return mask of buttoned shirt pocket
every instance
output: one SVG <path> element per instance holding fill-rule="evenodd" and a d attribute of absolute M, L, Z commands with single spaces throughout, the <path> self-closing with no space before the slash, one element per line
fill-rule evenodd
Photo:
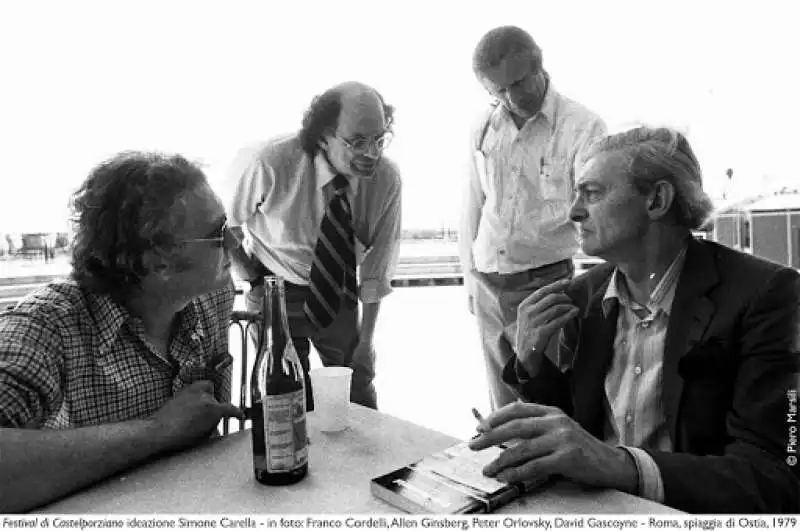
<path fill-rule="evenodd" d="M 557 201 L 569 203 L 571 198 L 572 188 L 572 179 L 570 173 L 571 163 L 571 159 L 568 153 L 557 147 L 557 142 L 553 139 L 551 139 L 543 157 L 539 160 L 535 161 L 539 167 L 538 179 L 542 198 L 547 201 Z"/>
<path fill-rule="evenodd" d="M 569 170 L 570 166 L 568 157 L 563 153 L 553 150 L 551 145 L 547 150 L 547 154 L 541 160 L 537 161 L 539 167 L 538 178 L 539 192 L 543 203 L 540 212 L 541 223 L 548 223 L 561 224 L 568 220 L 573 186 Z"/>
<path fill-rule="evenodd" d="M 544 166 L 540 171 L 540 187 L 543 200 L 551 201 L 568 202 L 570 195 L 570 189 L 568 180 L 562 168 L 552 168 L 554 167 L 546 162 Z"/>

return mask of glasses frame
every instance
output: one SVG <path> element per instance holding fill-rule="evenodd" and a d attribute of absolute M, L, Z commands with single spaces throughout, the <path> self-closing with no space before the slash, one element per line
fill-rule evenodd
<path fill-rule="evenodd" d="M 386 149 L 387 149 L 392 142 L 394 137 L 394 133 L 391 129 L 387 129 L 376 139 L 363 139 L 366 143 L 366 149 L 360 149 L 355 146 L 352 141 L 340 136 L 340 139 L 348 150 L 357 155 L 362 155 L 368 153 L 371 149 L 374 146 L 378 153 L 382 153 Z M 378 145 L 381 141 L 384 145 L 382 146 Z"/>
<path fill-rule="evenodd" d="M 229 229 L 229 223 L 226 217 L 219 230 L 220 236 L 197 238 L 193 238 L 182 240 L 180 243 L 181 246 L 192 243 L 202 243 L 206 242 L 211 243 L 216 243 L 215 247 L 224 248 L 226 247 L 226 241 L 230 238 L 235 238 Z"/>

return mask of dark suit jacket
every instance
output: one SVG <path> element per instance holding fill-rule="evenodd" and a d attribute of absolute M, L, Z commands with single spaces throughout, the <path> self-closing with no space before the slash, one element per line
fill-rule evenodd
<path fill-rule="evenodd" d="M 663 480 L 666 504 L 690 512 L 723 513 L 767 512 L 772 513 L 800 513 L 800 465 L 787 466 L 789 389 L 797 389 L 800 364 L 800 275 L 795 271 L 711 242 L 691 239 L 676 290 L 665 341 L 663 364 L 663 407 L 673 445 L 673 452 L 647 451 L 657 463 Z M 558 406 L 596 437 L 603 439 L 606 420 L 604 380 L 612 359 L 618 309 L 605 316 L 600 306 L 614 266 L 601 264 L 575 280 L 568 292 L 583 311 L 564 328 L 559 349 L 560 370 L 546 357 L 537 375 L 519 380 L 520 367 L 514 357 L 505 368 L 504 378 L 525 400 Z M 512 349 L 509 340 L 503 337 L 504 348 Z"/>

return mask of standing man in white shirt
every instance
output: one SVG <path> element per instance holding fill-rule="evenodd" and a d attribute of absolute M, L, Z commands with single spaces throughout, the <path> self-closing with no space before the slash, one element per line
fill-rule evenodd
<path fill-rule="evenodd" d="M 280 137 L 239 153 L 229 173 L 231 196 L 227 206 L 229 223 L 244 239 L 243 251 L 233 256 L 236 273 L 252 284 L 246 300 L 248 310 L 261 311 L 264 293 L 263 276 L 277 274 L 285 279 L 289 324 L 295 345 L 306 373 L 308 408 L 314 408 L 308 375 L 310 343 L 314 344 L 324 366 L 347 366 L 353 369 L 351 401 L 377 409 L 377 397 L 373 382 L 375 373 L 374 330 L 382 298 L 391 292 L 390 282 L 396 268 L 401 232 L 401 182 L 397 166 L 382 155 L 392 138 L 393 110 L 375 89 L 360 83 L 348 82 L 333 87 L 312 101 L 298 133 Z M 358 298 L 362 303 L 359 317 Z"/>
<path fill-rule="evenodd" d="M 504 327 L 516 321 L 518 304 L 540 286 L 573 276 L 572 258 L 578 249 L 577 235 L 568 215 L 573 188 L 575 156 L 607 130 L 603 120 L 584 106 L 559 94 L 543 67 L 541 50 L 530 35 L 519 27 L 503 26 L 489 31 L 479 42 L 473 54 L 473 70 L 477 79 L 497 101 L 482 117 L 472 137 L 470 171 L 463 203 L 459 236 L 460 258 L 471 311 L 477 318 L 485 357 L 492 409 L 496 409 L 517 399 L 512 389 L 502 382 L 501 372 L 509 356 L 498 346 Z"/>

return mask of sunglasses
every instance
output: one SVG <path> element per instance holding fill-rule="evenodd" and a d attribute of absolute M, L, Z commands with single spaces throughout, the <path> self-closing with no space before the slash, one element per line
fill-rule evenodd
<path fill-rule="evenodd" d="M 238 240 L 229 229 L 229 226 L 227 218 L 225 218 L 219 228 L 215 229 L 209 236 L 200 238 L 193 238 L 182 240 L 181 244 L 194 243 L 201 243 L 206 242 L 214 244 L 214 247 L 226 248 L 235 248 L 239 244 Z"/>

